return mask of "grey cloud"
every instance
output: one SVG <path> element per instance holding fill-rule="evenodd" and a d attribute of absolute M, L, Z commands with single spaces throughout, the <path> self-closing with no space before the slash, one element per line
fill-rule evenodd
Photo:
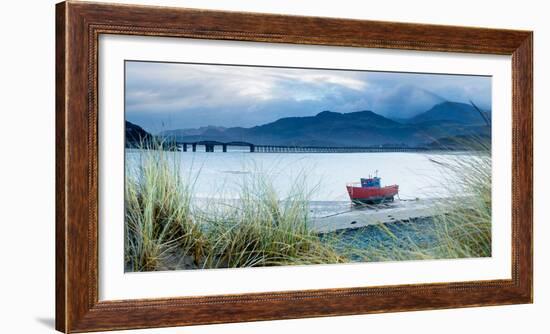
<path fill-rule="evenodd" d="M 368 109 L 388 117 L 400 118 L 409 117 L 426 110 L 435 104 L 446 100 L 464 102 L 471 100 L 485 109 L 491 109 L 491 77 L 354 71 L 321 70 L 211 65 L 134 62 L 126 62 L 126 118 L 153 132 L 177 128 L 189 128 L 209 125 L 224 126 L 252 126 L 269 122 L 282 117 L 313 115 L 323 110 L 349 112 Z"/>

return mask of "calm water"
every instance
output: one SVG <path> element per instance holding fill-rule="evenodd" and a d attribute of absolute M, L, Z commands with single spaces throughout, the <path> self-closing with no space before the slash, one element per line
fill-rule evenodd
<path fill-rule="evenodd" d="M 304 184 L 311 193 L 311 200 L 318 202 L 348 202 L 349 199 L 345 187 L 347 183 L 358 182 L 361 177 L 367 177 L 376 173 L 381 177 L 383 185 L 398 184 L 400 188 L 400 199 L 448 196 L 448 192 L 445 185 L 449 183 L 449 175 L 430 159 L 441 161 L 450 160 L 450 155 L 418 153 L 254 153 L 240 151 L 224 152 L 168 152 L 164 153 L 178 160 L 181 172 L 187 179 L 195 180 L 194 192 L 197 198 L 211 198 L 216 197 L 237 198 L 240 188 L 244 183 L 259 179 L 270 180 L 277 191 L 280 199 L 286 198 L 294 184 Z M 139 163 L 140 151 L 131 149 L 127 153 L 127 163 L 129 168 L 136 167 Z"/>

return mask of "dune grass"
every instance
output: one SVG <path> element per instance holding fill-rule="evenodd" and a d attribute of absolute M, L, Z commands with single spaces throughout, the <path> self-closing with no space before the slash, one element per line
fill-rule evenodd
<path fill-rule="evenodd" d="M 269 178 L 256 173 L 254 177 L 246 178 L 239 190 L 239 197 L 233 206 L 227 207 L 227 204 L 222 204 L 225 208 L 213 211 L 211 207 L 206 221 L 208 239 L 212 242 L 211 254 L 205 264 L 207 268 L 226 267 L 243 267 L 294 264 L 344 263 L 346 259 L 338 254 L 331 244 L 323 243 L 309 225 L 309 192 L 305 186 L 305 177 L 302 172 L 294 180 L 292 189 L 283 197 L 276 189 Z"/>
<path fill-rule="evenodd" d="M 450 258 L 485 257 L 491 256 L 491 214 L 492 210 L 491 189 L 491 162 L 490 151 L 481 151 L 476 155 L 470 156 L 466 159 L 462 158 L 453 158 L 443 166 L 451 175 L 455 175 L 454 186 L 458 192 L 465 195 L 458 197 L 449 197 L 442 201 L 440 213 L 434 217 L 438 227 L 436 231 L 439 242 L 438 252 Z"/>
<path fill-rule="evenodd" d="M 337 250 L 335 243 L 323 242 L 309 225 L 309 193 L 305 187 L 304 174 L 300 174 L 293 182 L 294 187 L 280 201 L 281 196 L 267 177 L 258 176 L 249 178 L 241 185 L 238 199 L 229 202 L 213 200 L 205 205 L 193 206 L 193 176 L 189 180 L 181 176 L 178 153 L 157 149 L 153 150 L 140 150 L 138 168 L 126 171 L 126 201 L 125 249 L 126 271 L 145 271 L 170 269 L 227 268 L 299 264 L 316 264 L 349 262 Z"/>
<path fill-rule="evenodd" d="M 483 257 L 491 255 L 491 166 L 490 149 L 486 147 L 469 156 L 451 155 L 434 161 L 449 177 L 450 190 L 465 196 L 447 198 L 437 203 L 437 214 L 421 224 L 407 223 L 407 229 L 421 229 L 415 233 L 428 235 L 432 241 L 424 243 L 403 233 L 398 237 L 399 224 L 381 224 L 376 227 L 389 237 L 390 242 L 369 241 L 365 244 L 366 233 L 358 228 L 351 237 L 343 231 L 319 235 L 310 224 L 309 199 L 314 189 L 307 189 L 304 172 L 292 180 L 293 188 L 286 194 L 280 194 L 269 178 L 257 173 L 252 177 L 242 179 L 237 200 L 232 201 L 214 200 L 200 206 L 194 205 L 193 190 L 197 175 L 182 175 L 178 152 L 162 150 L 162 143 L 155 149 L 141 149 L 138 155 L 140 160 L 131 171 L 127 166 L 125 188 L 125 271 L 142 271 L 183 269 L 232 268 L 303 264 L 326 264 L 371 261 L 391 261 Z"/>
<path fill-rule="evenodd" d="M 170 157 L 174 152 L 159 150 L 143 150 L 138 168 L 134 170 L 126 169 L 125 190 L 125 253 L 127 270 L 134 271 L 148 271 L 162 268 L 164 264 L 169 262 L 170 258 L 174 252 L 182 252 L 198 259 L 202 257 L 208 248 L 208 242 L 199 225 L 194 222 L 191 209 L 192 193 L 192 184 L 188 183 L 179 173 L 178 160 Z"/>
<path fill-rule="evenodd" d="M 367 261 L 391 261 L 487 257 L 491 256 L 491 174 L 492 167 L 490 149 L 490 144 L 485 141 L 470 141 L 468 144 L 472 149 L 468 155 L 453 154 L 445 155 L 430 160 L 448 177 L 443 187 L 456 196 L 440 198 L 434 205 L 436 214 L 427 222 L 419 224 L 413 221 L 408 223 L 407 228 L 418 234 L 423 234 L 433 238 L 432 242 L 426 243 L 420 243 L 412 238 L 397 238 L 395 233 L 402 225 L 398 225 L 391 230 L 385 225 L 378 225 L 389 236 L 394 239 L 394 243 L 373 242 L 364 250 Z"/>

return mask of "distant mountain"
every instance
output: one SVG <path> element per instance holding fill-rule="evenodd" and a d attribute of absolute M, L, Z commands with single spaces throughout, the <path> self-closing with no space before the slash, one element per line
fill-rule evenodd
<path fill-rule="evenodd" d="M 150 134 L 141 127 L 128 121 L 125 121 L 125 132 L 126 144 L 125 142 L 126 147 L 130 147 L 134 148 L 142 145 L 143 144 L 150 143 L 154 137 Z"/>
<path fill-rule="evenodd" d="M 339 113 L 328 111 L 324 111 L 314 116 L 283 118 L 271 123 L 251 128 L 246 135 L 251 135 L 255 141 L 268 144 L 273 142 L 277 145 L 322 146 L 353 146 L 376 145 L 387 143 L 398 143 L 406 139 L 407 130 L 395 132 L 395 128 L 400 128 L 401 124 L 386 118 L 371 111 L 362 111 L 347 113 Z"/>
<path fill-rule="evenodd" d="M 377 98 L 376 106 L 377 106 L 376 112 L 383 115 L 393 115 L 389 118 L 396 119 L 407 119 L 427 110 L 431 107 L 447 100 L 427 90 L 419 88 L 413 85 L 405 85 L 381 94 Z"/>
<path fill-rule="evenodd" d="M 471 105 L 469 104 L 448 101 L 435 105 L 430 109 L 411 118 L 406 122 L 416 124 L 428 122 L 440 122 L 444 121 L 449 122 L 454 122 L 462 124 L 475 125 L 482 125 L 486 124 L 484 117 L 489 119 L 491 115 L 486 111 L 482 111 L 483 115 Z"/>
<path fill-rule="evenodd" d="M 219 132 L 223 132 L 226 128 L 225 127 L 211 126 L 207 126 L 198 128 L 181 129 L 164 131 L 159 134 L 159 135 L 164 136 L 194 136 L 201 135 L 207 133 L 211 131 Z"/>
<path fill-rule="evenodd" d="M 186 142 L 192 142 L 208 140 L 224 142 L 239 141 L 248 142 L 258 145 L 315 146 L 333 146 L 331 147 L 394 145 L 417 146 L 431 143 L 439 138 L 468 135 L 490 135 L 490 128 L 482 124 L 483 120 L 477 111 L 472 108 L 482 122 L 475 118 L 471 110 L 447 101 L 437 105 L 416 117 L 399 122 L 387 118 L 368 110 L 346 113 L 324 111 L 314 116 L 282 118 L 273 122 L 249 128 L 235 127 L 231 128 L 207 127 L 203 128 L 165 131 L 161 134 L 164 138 Z M 466 120 L 462 120 L 459 116 L 460 110 L 465 113 Z"/>

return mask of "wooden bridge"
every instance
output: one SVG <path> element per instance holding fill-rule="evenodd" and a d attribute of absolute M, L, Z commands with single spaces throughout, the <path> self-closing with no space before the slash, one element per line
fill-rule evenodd
<path fill-rule="evenodd" d="M 326 146 L 292 146 L 270 145 L 258 145 L 246 142 L 240 142 L 198 141 L 196 142 L 175 142 L 178 151 L 187 152 L 190 148 L 193 152 L 197 152 L 197 147 L 203 146 L 205 152 L 214 152 L 216 147 L 221 147 L 222 152 L 227 152 L 228 147 L 248 147 L 249 152 L 268 153 L 352 153 L 369 152 L 373 153 L 380 152 L 420 152 L 430 150 L 425 147 L 388 146 L 369 146 L 365 147 L 355 146 L 336 147 Z"/>

